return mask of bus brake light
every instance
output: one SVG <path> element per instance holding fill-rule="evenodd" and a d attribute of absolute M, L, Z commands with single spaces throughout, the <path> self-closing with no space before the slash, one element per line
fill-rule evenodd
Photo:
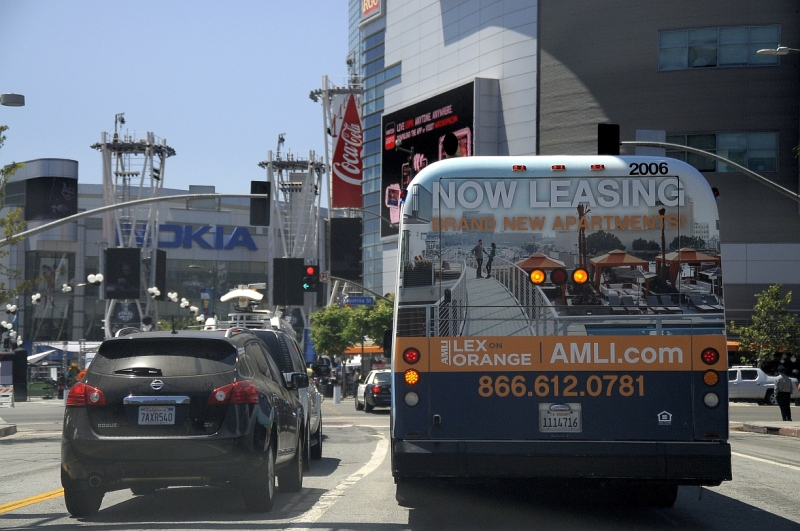
<path fill-rule="evenodd" d="M 602 164 L 593 164 L 590 166 L 590 170 L 593 171 L 601 171 L 605 169 L 604 165 Z"/>
<path fill-rule="evenodd" d="M 551 168 L 552 171 L 564 171 L 566 170 L 566 166 L 564 165 L 552 165 Z"/>
<path fill-rule="evenodd" d="M 403 359 L 406 363 L 411 364 L 417 363 L 420 359 L 421 355 L 419 351 L 415 348 L 407 348 L 403 353 Z"/>
<path fill-rule="evenodd" d="M 512 167 L 512 171 L 526 171 L 527 169 L 525 165 L 513 165 Z"/>
<path fill-rule="evenodd" d="M 712 365 L 719 361 L 720 356 L 717 350 L 709 347 L 702 351 L 701 358 L 704 363 L 708 365 Z"/>

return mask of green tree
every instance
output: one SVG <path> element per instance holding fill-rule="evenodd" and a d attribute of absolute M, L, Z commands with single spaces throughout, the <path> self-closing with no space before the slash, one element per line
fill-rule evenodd
<path fill-rule="evenodd" d="M 676 236 L 669 245 L 670 250 L 676 250 L 685 248 L 689 248 L 697 250 L 704 249 L 706 245 L 705 241 L 697 237 L 685 236 L 681 235 L 680 238 Z"/>
<path fill-rule="evenodd" d="M 331 305 L 311 315 L 311 338 L 318 354 L 325 353 L 332 356 L 343 355 L 346 348 L 360 342 L 360 337 L 351 324 L 352 310 L 335 305 Z"/>
<path fill-rule="evenodd" d="M 600 230 L 600 231 L 593 233 L 586 237 L 587 247 L 594 255 L 600 255 L 613 250 L 625 250 L 625 248 L 620 239 L 613 234 Z"/>
<path fill-rule="evenodd" d="M 22 217 L 22 212 L 20 208 L 11 208 L 4 216 L 0 216 L 0 230 L 3 239 L 0 243 L 0 260 L 10 253 L 9 247 L 13 246 L 22 239 L 12 237 L 24 230 L 26 225 Z M 15 289 L 10 289 L 8 281 L 20 279 L 20 272 L 7 266 L 0 261 L 0 304 L 3 305 L 33 285 L 33 281 L 25 281 L 17 282 Z M 0 205 L 4 205 L 5 194 L 7 181 L 17 170 L 21 168 L 23 164 L 12 163 L 0 168 Z M 4 134 L 8 127 L 0 124 L 0 148 L 2 148 L 6 138 Z"/>
<path fill-rule="evenodd" d="M 189 316 L 161 316 L 158 321 L 158 330 L 163 331 L 169 331 L 173 330 L 173 321 L 174 323 L 174 329 L 177 330 L 196 329 L 200 328 L 201 323 L 198 322 L 195 317 Z"/>
<path fill-rule="evenodd" d="M 362 334 L 372 340 L 375 345 L 383 347 L 384 331 L 392 327 L 393 313 L 393 301 L 390 296 L 389 300 L 378 299 L 373 306 L 361 306 L 351 309 L 351 318 L 348 325 L 351 329 L 347 333 L 358 337 L 356 344 L 360 343 Z"/>
<path fill-rule="evenodd" d="M 800 326 L 795 318 L 788 311 L 788 307 L 791 302 L 792 296 L 791 290 L 781 297 L 782 284 L 775 284 L 755 296 L 757 301 L 754 307 L 751 325 L 738 327 L 733 321 L 730 326 L 730 331 L 734 334 L 738 334 L 740 343 L 740 349 L 751 352 L 755 355 L 759 366 L 766 362 L 771 361 L 774 353 L 780 351 L 795 352 L 797 347 L 797 336 L 800 331 Z"/>

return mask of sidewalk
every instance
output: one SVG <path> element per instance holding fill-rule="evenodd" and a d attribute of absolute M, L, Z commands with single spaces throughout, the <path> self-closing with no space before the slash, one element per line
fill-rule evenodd
<path fill-rule="evenodd" d="M 773 435 L 777 435 L 793 437 L 800 437 L 800 421 L 785 422 L 781 421 L 772 421 L 768 422 L 730 422 L 730 431 L 741 431 Z"/>
<path fill-rule="evenodd" d="M 0 438 L 16 434 L 17 432 L 17 425 L 6 422 L 2 417 L 3 412 L 6 408 L 0 408 Z M 29 397 L 26 402 L 17 402 L 14 407 L 20 407 L 21 403 L 26 405 L 35 402 L 41 402 L 45 400 L 41 397 Z M 64 399 L 52 399 L 46 401 L 54 404 L 59 403 L 64 404 Z"/>

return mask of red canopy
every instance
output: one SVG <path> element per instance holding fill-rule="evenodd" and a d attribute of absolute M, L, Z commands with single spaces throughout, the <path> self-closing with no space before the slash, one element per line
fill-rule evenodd
<path fill-rule="evenodd" d="M 562 262 L 551 258 L 541 253 L 535 253 L 524 260 L 517 263 L 516 265 L 528 273 L 535 269 L 550 270 L 560 268 L 564 268 L 565 264 Z"/>
<path fill-rule="evenodd" d="M 615 250 L 606 254 L 590 259 L 590 263 L 591 273 L 595 280 L 595 286 L 599 289 L 603 269 L 609 267 L 629 267 L 633 269 L 641 266 L 645 271 L 649 270 L 649 262 L 626 253 L 622 250 Z"/>
<path fill-rule="evenodd" d="M 658 255 L 655 259 L 658 273 L 665 264 L 669 264 L 670 272 L 670 279 L 674 286 L 680 268 L 680 264 L 685 263 L 693 264 L 710 263 L 720 266 L 720 258 L 708 255 L 691 248 L 681 248 L 683 249 L 666 254 L 664 258 Z"/>

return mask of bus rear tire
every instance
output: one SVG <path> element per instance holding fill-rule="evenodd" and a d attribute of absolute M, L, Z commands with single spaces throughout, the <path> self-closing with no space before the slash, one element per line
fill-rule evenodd
<path fill-rule="evenodd" d="M 655 483 L 657 484 L 643 485 L 636 489 L 636 501 L 638 505 L 655 507 L 668 508 L 672 507 L 677 499 L 678 487 L 677 483 Z"/>
<path fill-rule="evenodd" d="M 410 508 L 417 508 L 425 506 L 430 497 L 426 487 L 429 484 L 422 478 L 396 478 L 396 501 L 401 507 Z"/>

